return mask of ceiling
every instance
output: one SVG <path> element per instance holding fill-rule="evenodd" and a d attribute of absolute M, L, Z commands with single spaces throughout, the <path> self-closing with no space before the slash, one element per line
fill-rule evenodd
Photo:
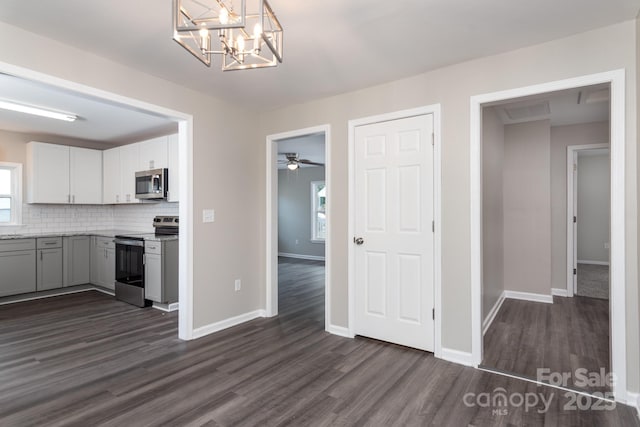
<path fill-rule="evenodd" d="M 177 131 L 177 124 L 159 116 L 75 93 L 43 84 L 0 73 L 0 100 L 18 101 L 23 104 L 50 109 L 60 112 L 72 113 L 79 116 L 75 122 L 67 122 L 0 109 L 0 129 L 17 132 L 62 136 L 117 145 L 166 134 Z"/>
<path fill-rule="evenodd" d="M 284 153 L 297 153 L 299 159 L 304 159 L 319 163 L 325 163 L 325 137 L 324 133 L 320 133 L 299 137 L 290 138 L 277 141 L 278 161 L 278 169 L 286 169 L 286 163 L 281 161 L 286 160 Z M 300 168 L 317 167 L 313 165 L 299 164 Z"/>
<path fill-rule="evenodd" d="M 586 123 L 608 121 L 610 116 L 609 91 L 609 84 L 603 84 L 535 95 L 492 104 L 492 105 L 504 125 L 543 120 L 550 120 L 551 126 L 559 126 Z"/>
<path fill-rule="evenodd" d="M 222 73 L 218 57 L 210 70 L 172 40 L 171 15 L 171 0 L 2 0 L 0 20 L 8 23 L 130 66 L 148 73 L 249 108 L 264 110 L 290 105 L 398 79 L 447 65 L 538 43 L 635 18 L 640 8 L 640 0 L 540 0 L 536 1 L 514 0 L 398 0 L 391 2 L 379 0 L 271 1 L 272 6 L 284 28 L 284 63 L 275 68 Z"/>

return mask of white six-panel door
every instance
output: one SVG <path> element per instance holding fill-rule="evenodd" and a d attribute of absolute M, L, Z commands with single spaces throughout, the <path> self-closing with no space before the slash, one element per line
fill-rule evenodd
<path fill-rule="evenodd" d="M 434 190 L 432 137 L 433 133 L 433 115 L 423 115 L 407 118 L 355 127 L 355 238 L 355 334 L 434 352 L 434 322 L 432 315 L 434 304 L 434 234 L 432 230 Z"/>

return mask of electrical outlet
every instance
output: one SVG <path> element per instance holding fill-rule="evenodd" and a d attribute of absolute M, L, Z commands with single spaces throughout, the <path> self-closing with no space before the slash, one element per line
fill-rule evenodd
<path fill-rule="evenodd" d="M 604 243 L 604 248 L 606 249 L 610 249 L 610 245 L 607 241 L 607 243 Z"/>
<path fill-rule="evenodd" d="M 235 291 L 240 291 L 241 289 L 241 281 L 240 279 L 236 279 L 235 282 L 234 287 L 235 285 Z"/>
<path fill-rule="evenodd" d="M 295 241 L 296 246 L 297 245 L 299 244 L 299 240 L 297 238 Z"/>

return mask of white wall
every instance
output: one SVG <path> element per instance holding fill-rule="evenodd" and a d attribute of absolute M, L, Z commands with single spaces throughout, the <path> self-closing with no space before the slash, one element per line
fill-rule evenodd
<path fill-rule="evenodd" d="M 325 167 L 304 167 L 295 171 L 283 170 L 278 170 L 278 253 L 325 257 L 325 244 L 311 242 L 311 181 L 325 181 Z"/>
<path fill-rule="evenodd" d="M 593 152 L 587 151 L 578 153 L 577 192 L 578 202 L 577 219 L 577 253 L 578 261 L 609 263 L 609 250 L 604 246 L 610 243 L 610 159 L 608 150 L 593 150 Z"/>
<path fill-rule="evenodd" d="M 332 219 L 331 276 L 331 305 L 330 322 L 335 325 L 348 326 L 348 214 L 348 120 L 437 103 L 442 105 L 442 338 L 444 347 L 464 352 L 471 352 L 470 221 L 470 96 L 623 68 L 627 70 L 626 89 L 626 153 L 625 188 L 627 237 L 626 242 L 627 324 L 632 332 L 627 337 L 628 359 L 628 383 L 631 390 L 640 390 L 639 374 L 640 370 L 637 325 L 638 297 L 637 269 L 638 259 L 637 224 L 636 133 L 636 22 L 630 21 L 542 44 L 446 67 L 409 78 L 354 92 L 267 112 L 261 114 L 261 135 L 256 144 L 262 156 L 261 175 L 265 177 L 264 139 L 267 135 L 329 123 L 332 129 L 331 178 L 334 185 L 329 213 Z M 266 266 L 264 260 L 261 269 L 265 272 Z"/>
<path fill-rule="evenodd" d="M 483 120 L 482 129 L 483 129 L 482 144 L 483 178 L 482 188 L 483 202 L 483 320 L 502 295 L 504 289 L 504 241 L 503 230 L 504 226 L 503 203 L 503 175 L 505 142 L 504 127 L 493 107 L 483 108 L 482 116 Z"/>
<path fill-rule="evenodd" d="M 551 259 L 550 255 L 551 241 L 550 163 L 550 120 L 543 120 L 505 126 L 505 143 L 503 183 L 504 229 L 504 286 L 506 290 L 547 295 L 551 295 Z"/>
<path fill-rule="evenodd" d="M 551 131 L 551 259 L 552 267 L 551 276 L 552 288 L 566 289 L 567 279 L 567 258 L 566 254 L 567 236 L 566 224 L 567 218 L 567 147 L 571 145 L 583 145 L 609 143 L 609 121 L 593 123 L 563 126 L 552 126 Z"/>

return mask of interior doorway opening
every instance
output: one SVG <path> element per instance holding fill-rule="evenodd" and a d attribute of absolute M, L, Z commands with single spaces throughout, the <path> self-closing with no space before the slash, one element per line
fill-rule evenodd
<path fill-rule="evenodd" d="M 491 363 L 496 371 L 507 372 L 549 384 L 544 372 L 566 372 L 573 375 L 582 367 L 592 370 L 586 361 L 573 358 L 558 345 L 554 356 L 558 362 L 555 366 L 536 366 L 535 354 L 542 353 L 539 348 L 532 348 L 532 358 L 513 356 L 516 351 L 513 341 L 525 344 L 536 338 L 544 338 L 547 331 L 548 344 L 563 344 L 554 328 L 571 326 L 571 309 L 556 310 L 559 303 L 575 302 L 577 298 L 568 298 L 566 284 L 566 233 L 552 233 L 551 218 L 523 220 L 522 215 L 530 215 L 532 211 L 551 212 L 552 207 L 567 207 L 566 197 L 555 198 L 540 193 L 540 189 L 551 187 L 549 174 L 544 169 L 551 169 L 551 148 L 541 155 L 535 142 L 552 136 L 551 129 L 540 131 L 540 120 L 535 120 L 535 124 L 522 123 L 520 127 L 527 128 L 529 141 L 519 155 L 521 166 L 503 169 L 516 178 L 504 179 L 504 200 L 500 200 L 502 220 L 511 223 L 515 231 L 498 239 L 488 231 L 487 222 L 496 221 L 486 205 L 496 201 L 487 185 L 487 176 L 496 170 L 489 166 L 485 154 L 486 108 L 510 103 L 512 119 L 518 120 L 518 114 L 544 120 L 545 109 L 540 101 L 551 94 L 576 90 L 580 91 L 574 103 L 599 103 L 594 99 L 606 93 L 606 116 L 609 122 L 604 130 L 605 137 L 592 143 L 610 142 L 610 259 L 610 300 L 604 304 L 605 320 L 603 347 L 607 357 L 601 358 L 598 366 L 604 367 L 605 374 L 613 373 L 617 380 L 612 384 L 605 384 L 603 391 L 612 391 L 617 401 L 626 401 L 626 369 L 624 297 L 625 293 L 624 263 L 624 73 L 615 71 L 490 94 L 476 96 L 471 98 L 472 158 L 472 296 L 474 313 L 473 358 L 479 367 Z M 499 312 L 517 313 L 525 327 L 535 325 L 518 339 L 516 333 L 501 350 L 502 356 L 490 363 L 489 346 L 496 346 L 498 341 L 485 335 L 493 325 L 500 324 L 508 329 L 509 323 Z M 495 285 L 495 270 L 502 271 L 502 289 L 490 295 L 487 290 Z M 563 238 L 564 254 L 547 259 L 554 248 L 552 243 Z M 544 181 L 541 185 L 530 187 L 517 177 L 534 177 Z M 534 323 L 546 315 L 545 311 L 559 311 L 561 315 L 549 317 L 545 327 Z M 534 304 L 539 312 L 526 316 L 518 304 Z M 503 254 L 502 263 L 491 264 L 491 256 L 497 252 Z M 497 242 L 503 242 L 502 250 L 491 252 L 488 247 Z M 523 286 L 513 290 L 514 281 L 517 285 L 536 283 L 538 288 Z M 574 144 L 585 144 L 584 137 L 594 133 L 586 132 Z M 566 154 L 560 158 L 564 175 L 567 159 Z M 562 267 L 560 287 L 555 285 L 558 278 L 558 266 Z M 518 235 L 518 231 L 522 234 L 536 234 L 530 240 Z M 569 332 L 569 337 L 576 345 L 576 333 Z M 577 388 L 578 384 L 568 381 L 565 387 Z M 562 225 L 567 224 L 567 216 L 562 216 Z M 582 347 L 588 349 L 591 344 L 583 342 Z M 588 392 L 601 391 L 593 389 L 582 389 Z M 535 266 L 543 272 L 536 275 Z M 506 273 L 511 269 L 520 275 Z M 513 202 L 520 196 L 521 203 Z"/>
<path fill-rule="evenodd" d="M 330 176 L 329 171 L 330 127 L 326 125 L 267 136 L 267 276 L 266 309 L 267 316 L 276 316 L 282 310 L 299 310 L 307 306 L 310 317 L 323 317 L 324 329 L 328 329 L 330 309 L 329 267 L 330 229 Z M 318 308 L 317 300 L 323 296 L 322 310 Z"/>

